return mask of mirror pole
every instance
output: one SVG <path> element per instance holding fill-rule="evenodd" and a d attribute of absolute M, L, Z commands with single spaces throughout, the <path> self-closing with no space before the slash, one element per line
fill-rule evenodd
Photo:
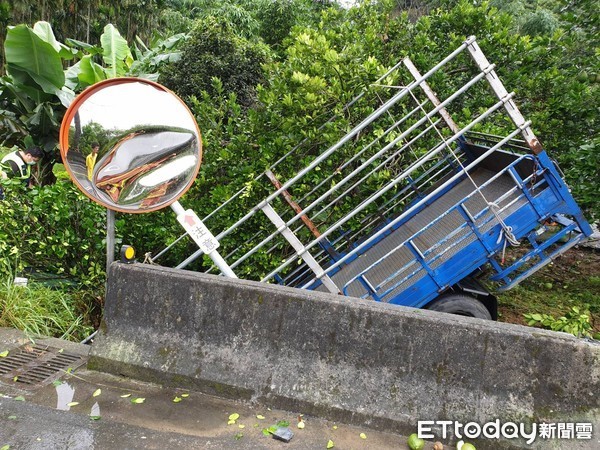
<path fill-rule="evenodd" d="M 115 236 L 115 211 L 107 208 L 107 218 L 106 241 L 106 274 L 108 274 L 110 266 L 114 260 Z"/>
<path fill-rule="evenodd" d="M 223 275 L 232 278 L 238 278 L 230 267 L 217 250 L 219 243 L 217 240 L 198 217 L 191 209 L 185 210 L 179 202 L 176 201 L 170 205 L 177 217 L 178 222 L 182 225 L 188 234 L 196 243 L 203 252 L 209 256 L 219 269 Z"/>
<path fill-rule="evenodd" d="M 174 201 L 170 206 L 171 208 L 177 216 L 181 216 L 179 215 L 185 214 L 185 211 L 181 204 L 180 205 L 179 201 Z"/>

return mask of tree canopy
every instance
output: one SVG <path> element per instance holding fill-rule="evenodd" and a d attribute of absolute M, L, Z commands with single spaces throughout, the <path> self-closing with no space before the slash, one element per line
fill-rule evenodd
<path fill-rule="evenodd" d="M 302 0 L 240 0 L 233 2 L 210 2 L 206 0 L 182 0 L 139 2 L 72 2 L 37 2 L 26 8 L 24 2 L 0 3 L 0 15 L 4 34 L 5 76 L 0 79 L 0 141 L 5 147 L 41 144 L 47 152 L 46 172 L 38 177 L 52 184 L 53 164 L 57 162 L 58 128 L 67 104 L 84 88 L 106 78 L 125 75 L 142 76 L 164 83 L 185 100 L 198 120 L 204 139 L 205 159 L 199 176 L 184 202 L 203 216 L 232 196 L 239 184 L 251 184 L 255 176 L 301 141 L 310 154 L 334 142 L 364 111 L 346 112 L 344 105 L 406 55 L 425 71 L 470 35 L 475 35 L 508 87 L 516 90 L 520 106 L 551 155 L 559 160 L 577 199 L 591 217 L 600 217 L 600 206 L 595 185 L 599 172 L 598 108 L 599 82 L 598 10 L 592 1 L 566 3 L 556 0 L 529 2 L 518 0 L 465 1 L 461 0 L 368 1 L 347 9 L 333 3 Z M 118 239 L 137 245 L 142 252 L 155 252 L 179 236 L 179 226 L 168 214 L 159 212 L 148 216 L 117 216 Z M 22 210 L 43 217 L 46 194 L 72 198 L 54 191 L 66 188 L 62 179 L 54 186 L 36 189 L 34 195 L 12 197 L 11 212 L 11 220 L 18 221 Z M 35 265 L 38 240 L 25 246 L 7 235 L 0 251 L 18 254 L 20 265 Z M 170 258 L 178 262 L 193 251 L 192 243 L 175 248 Z M 98 208 L 80 203 L 78 213 L 96 223 Z M 87 272 L 76 258 L 71 258 L 68 266 L 55 264 L 66 271 Z M 477 113 L 477 97 L 461 107 L 464 114 Z M 29 231 L 43 237 L 45 224 L 40 222 Z M 225 228 L 226 222 L 212 224 L 218 230 Z M 466 76 L 460 66 L 456 68 L 456 76 Z M 64 257 L 61 249 L 54 257 Z"/>

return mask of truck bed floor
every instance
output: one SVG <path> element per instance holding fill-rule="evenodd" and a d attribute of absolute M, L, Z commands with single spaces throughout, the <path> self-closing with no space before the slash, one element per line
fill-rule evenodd
<path fill-rule="evenodd" d="M 475 190 L 473 183 L 470 179 L 466 178 L 427 207 L 409 219 L 406 223 L 366 250 L 357 258 L 344 266 L 330 278 L 341 288 L 354 276 L 382 258 L 391 250 L 400 245 L 416 233 L 429 225 L 440 216 Z M 464 223 L 464 219 L 458 211 L 452 211 L 415 238 L 414 242 L 434 269 L 477 238 L 467 226 L 461 229 L 447 240 L 445 244 L 430 250 L 437 243 L 444 240 Z M 393 273 L 410 263 L 391 283 L 395 283 L 416 271 L 413 276 L 385 297 L 382 301 L 389 301 L 396 295 L 418 281 L 425 274 L 425 270 L 416 262 L 412 252 L 406 246 L 402 246 L 365 274 L 371 285 L 378 285 Z M 520 191 L 514 191 L 507 195 L 516 185 L 508 175 L 502 175 L 481 190 L 487 201 L 496 203 L 501 209 L 500 216 L 504 219 L 528 201 L 523 196 L 519 197 Z M 465 203 L 472 216 L 476 216 L 488 205 L 481 195 L 475 194 Z M 493 177 L 495 172 L 480 168 L 470 174 L 476 184 L 480 186 Z M 485 232 L 498 223 L 488 210 L 482 217 L 478 218 L 477 223 L 481 231 Z M 355 281 L 348 287 L 348 295 L 356 297 L 364 296 L 366 290 L 359 281 Z M 322 285 L 316 290 L 327 291 Z"/>

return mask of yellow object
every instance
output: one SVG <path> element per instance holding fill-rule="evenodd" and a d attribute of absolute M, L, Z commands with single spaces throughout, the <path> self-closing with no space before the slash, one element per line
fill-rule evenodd
<path fill-rule="evenodd" d="M 96 163 L 97 157 L 97 153 L 90 153 L 86 158 L 87 176 L 89 180 L 91 180 L 94 167 Z"/>
<path fill-rule="evenodd" d="M 132 263 L 136 261 L 134 261 L 135 255 L 135 249 L 131 246 L 127 245 L 123 245 L 121 248 L 120 255 L 121 262 L 128 263 Z"/>

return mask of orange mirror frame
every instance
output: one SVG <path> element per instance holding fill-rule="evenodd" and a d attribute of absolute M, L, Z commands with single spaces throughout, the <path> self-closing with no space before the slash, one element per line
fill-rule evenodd
<path fill-rule="evenodd" d="M 168 206 L 180 198 L 192 185 L 200 167 L 202 156 L 202 145 L 200 131 L 191 112 L 179 97 L 161 85 L 147 80 L 135 78 L 117 78 L 103 81 L 88 88 L 75 99 L 66 112 L 60 128 L 60 151 L 63 163 L 72 180 L 84 194 L 94 201 L 114 211 L 134 213 L 152 212 Z"/>

